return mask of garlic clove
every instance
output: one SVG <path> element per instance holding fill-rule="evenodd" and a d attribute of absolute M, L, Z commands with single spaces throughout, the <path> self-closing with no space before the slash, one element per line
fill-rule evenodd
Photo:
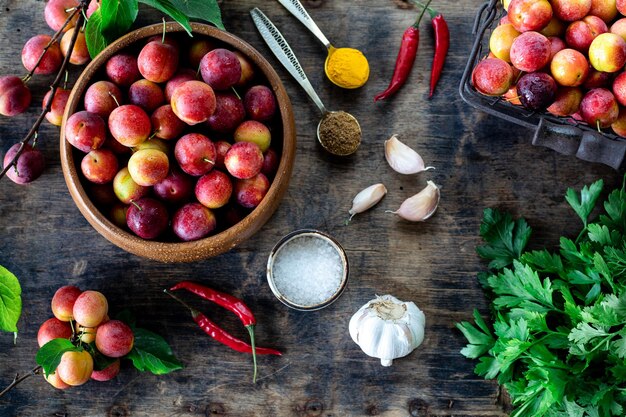
<path fill-rule="evenodd" d="M 387 211 L 397 215 L 406 220 L 415 222 L 427 220 L 429 218 L 434 214 L 438 206 L 440 198 L 440 191 L 436 184 L 431 181 L 427 181 L 427 186 L 417 194 L 405 200 L 401 205 L 397 211 Z"/>
<path fill-rule="evenodd" d="M 385 157 L 392 169 L 401 174 L 414 174 L 431 169 L 435 167 L 426 167 L 422 158 L 417 152 L 399 140 L 395 134 L 385 142 Z"/>
<path fill-rule="evenodd" d="M 381 182 L 370 186 L 359 192 L 354 198 L 352 202 L 352 206 L 349 211 L 350 217 L 347 221 L 350 221 L 354 215 L 364 212 L 378 203 L 386 195 L 387 191 L 386 187 Z"/>

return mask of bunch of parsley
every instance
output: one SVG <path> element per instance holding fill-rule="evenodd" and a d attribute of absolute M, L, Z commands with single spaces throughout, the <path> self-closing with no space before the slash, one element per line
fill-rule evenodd
<path fill-rule="evenodd" d="M 506 388 L 512 399 L 514 417 L 601 417 L 626 416 L 626 176 L 622 188 L 614 190 L 603 204 L 604 212 L 591 223 L 589 219 L 602 192 L 603 180 L 598 181 L 578 192 L 568 188 L 566 199 L 584 225 L 576 240 L 561 236 L 559 251 L 524 251 L 532 230 L 524 219 L 513 220 L 510 215 L 491 209 L 485 209 L 480 233 L 486 244 L 477 248 L 478 254 L 489 261 L 490 272 L 478 276 L 491 301 L 493 323 L 489 326 L 475 310 L 474 323 L 464 322 L 456 324 L 470 343 L 460 352 L 465 356 L 479 361 L 475 369 L 476 374 L 497 381 Z"/>

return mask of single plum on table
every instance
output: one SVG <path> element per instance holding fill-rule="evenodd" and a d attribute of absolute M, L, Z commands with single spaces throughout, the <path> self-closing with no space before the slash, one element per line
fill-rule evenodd
<path fill-rule="evenodd" d="M 150 118 L 144 110 L 140 107 L 132 104 L 128 104 L 116 108 L 111 112 L 108 121 L 109 130 L 112 136 L 120 143 L 126 146 L 131 147 L 137 146 L 146 140 L 150 136 L 152 127 Z"/>
<path fill-rule="evenodd" d="M 171 103 L 172 108 L 177 117 L 187 124 L 192 125 L 198 124 L 207 121 L 211 115 L 215 112 L 216 106 L 216 100 L 214 91 L 208 84 L 195 80 L 184 82 L 177 87 L 172 94 Z"/>
<path fill-rule="evenodd" d="M 130 327 L 126 324 L 119 320 L 111 320 L 97 327 L 95 342 L 98 351 L 106 356 L 113 358 L 118 358 L 126 355 L 131 351 L 134 343 L 134 334 Z"/>
<path fill-rule="evenodd" d="M 110 365 L 105 368 L 101 370 L 96 370 L 94 369 L 91 375 L 91 379 L 96 380 L 94 381 L 104 382 L 108 381 L 112 379 L 119 374 L 121 361 L 117 359 L 110 364 Z"/>
<path fill-rule="evenodd" d="M 0 114 L 7 116 L 14 116 L 23 113 L 29 106 L 31 102 L 31 93 L 29 89 L 25 84 L 22 79 L 16 76 L 4 76 L 0 78 Z"/>
<path fill-rule="evenodd" d="M 84 156 L 81 162 L 81 172 L 88 181 L 98 184 L 105 184 L 111 182 L 118 172 L 118 161 L 116 155 L 110 149 L 97 149 L 91 151 Z"/>
<path fill-rule="evenodd" d="M 86 42 L 85 33 L 79 30 L 74 46 L 70 54 L 69 63 L 76 65 L 83 65 L 90 61 L 90 57 Z M 72 28 L 63 35 L 60 42 L 60 50 L 65 57 L 68 53 L 72 38 L 77 28 Z"/>
<path fill-rule="evenodd" d="M 128 87 L 141 78 L 137 63 L 137 57 L 129 53 L 120 53 L 113 56 L 107 61 L 105 68 L 106 74 L 109 80 L 120 86 Z"/>
<path fill-rule="evenodd" d="M 65 321 L 61 321 L 55 317 L 47 320 L 41 325 L 38 331 L 37 336 L 37 340 L 39 347 L 43 346 L 51 340 L 58 338 L 70 339 L 72 335 L 72 329 L 69 323 Z"/>
<path fill-rule="evenodd" d="M 129 207 L 127 214 L 127 224 L 130 230 L 138 236 L 144 239 L 154 239 L 161 235 L 167 229 L 169 221 L 169 215 L 166 207 L 162 202 L 150 197 L 143 197 L 133 202 Z"/>
<path fill-rule="evenodd" d="M 51 103 L 50 110 L 45 116 L 48 121 L 52 124 L 56 126 L 60 126 L 61 124 L 66 105 L 68 101 L 69 97 L 71 91 L 66 89 L 61 88 L 57 88 L 54 96 Z M 44 108 L 50 97 L 53 90 L 49 90 L 44 97 L 42 104 L 42 108 Z"/>
<path fill-rule="evenodd" d="M 128 93 L 128 99 L 129 103 L 139 106 L 149 113 L 153 111 L 158 107 L 164 103 L 165 99 L 163 91 L 159 85 L 151 81 L 145 79 L 141 79 L 133 83 L 130 87 Z"/>
<path fill-rule="evenodd" d="M 270 182 L 264 174 L 260 173 L 251 178 L 236 180 L 234 186 L 234 192 L 237 203 L 243 207 L 248 208 L 253 208 L 259 205 L 269 190 Z"/>
<path fill-rule="evenodd" d="M 98 81 L 89 86 L 86 92 L 85 91 L 84 103 L 85 110 L 98 115 L 106 120 L 114 109 L 115 109 L 121 104 L 123 104 L 123 98 L 121 90 L 113 82 L 103 81 Z"/>
<path fill-rule="evenodd" d="M 86 327 L 95 327 L 102 323 L 107 316 L 108 312 L 108 303 L 106 298 L 101 292 L 90 290 L 88 290 L 81 293 L 76 299 L 73 306 L 73 319 L 78 323 Z"/>
<path fill-rule="evenodd" d="M 240 62 L 236 55 L 231 51 L 223 48 L 217 48 L 207 53 L 202 59 L 200 63 L 200 71 L 203 81 L 216 90 L 225 90 L 230 88 L 240 81 L 242 71 Z"/>
<path fill-rule="evenodd" d="M 263 163 L 263 155 L 258 145 L 250 142 L 238 142 L 233 144 L 226 154 L 224 159 L 224 163 L 227 170 L 233 177 L 240 179 L 246 179 L 251 178 L 260 173 Z"/>
<path fill-rule="evenodd" d="M 252 87 L 245 93 L 244 100 L 244 106 L 246 114 L 252 119 L 254 120 L 263 122 L 271 120 L 276 112 L 277 105 L 275 96 L 271 89 L 264 85 L 257 85 Z"/>
<path fill-rule="evenodd" d="M 86 350 L 80 351 L 67 351 L 61 356 L 61 360 L 57 367 L 55 372 L 61 380 L 68 385 L 73 386 L 78 386 L 83 384 L 89 380 L 93 370 L 93 359 L 90 353 Z"/>
<path fill-rule="evenodd" d="M 526 108 L 530 110 L 539 110 L 547 108 L 553 102 L 557 89 L 557 84 L 551 76 L 545 73 L 536 72 L 523 75 L 519 80 L 517 84 L 517 88 L 521 103 Z"/>
<path fill-rule="evenodd" d="M 162 200 L 174 204 L 183 202 L 188 200 L 193 196 L 194 186 L 194 179 L 187 174 L 172 166 L 167 176 L 161 181 L 153 186 L 153 190 L 155 195 Z"/>
<path fill-rule="evenodd" d="M 155 83 L 161 83 L 170 79 L 175 73 L 178 67 L 179 57 L 178 48 L 170 43 L 164 43 L 159 40 L 155 40 L 149 42 L 143 47 L 138 56 L 137 63 L 139 71 L 144 78 Z"/>
<path fill-rule="evenodd" d="M 235 130 L 238 125 L 244 121 L 246 114 L 243 102 L 233 93 L 218 93 L 215 94 L 216 100 L 216 108 L 214 112 L 207 121 L 209 128 L 216 132 L 223 133 L 229 133 Z"/>
<path fill-rule="evenodd" d="M 106 139 L 106 126 L 104 120 L 96 114 L 86 111 L 80 111 L 71 115 L 67 120 L 65 127 L 65 135 L 66 139 L 71 145 L 84 152 L 87 153 L 91 150 L 100 148 Z"/>
<path fill-rule="evenodd" d="M 513 83 L 514 77 L 513 69 L 510 64 L 498 58 L 486 58 L 478 63 L 473 70 L 472 75 L 472 84 L 476 90 L 482 94 L 490 96 L 499 96 L 507 92 Z"/>
<path fill-rule="evenodd" d="M 75 302 L 82 292 L 78 287 L 70 285 L 59 287 L 55 293 L 51 301 L 51 309 L 54 316 L 61 321 L 66 322 L 73 319 L 73 310 Z"/>
<path fill-rule="evenodd" d="M 63 56 L 58 42 L 53 42 L 45 53 L 36 69 L 34 68 L 45 48 L 52 39 L 49 35 L 36 35 L 28 40 L 21 51 L 22 62 L 27 71 L 34 71 L 34 74 L 47 75 L 53 74 L 57 72 L 61 66 L 63 60 Z"/>
<path fill-rule="evenodd" d="M 175 158 L 183 171 L 192 176 L 200 176 L 206 174 L 214 167 L 217 155 L 216 149 L 214 143 L 207 137 L 198 133 L 191 133 L 181 137 L 176 143 L 174 151 Z"/>
<path fill-rule="evenodd" d="M 49 0 L 46 4 L 44 10 L 44 18 L 49 27 L 55 32 L 61 29 L 73 11 L 79 4 L 79 0 Z M 78 14 L 76 14 L 64 29 L 65 32 L 74 27 L 78 18 Z"/>
<path fill-rule="evenodd" d="M 178 138 L 186 126 L 184 122 L 179 119 L 173 111 L 171 105 L 167 104 L 156 108 L 151 116 L 152 129 L 156 138 L 168 140 Z"/>
<path fill-rule="evenodd" d="M 199 203 L 188 203 L 177 210 L 174 215 L 172 221 L 172 228 L 175 234 L 183 241 L 191 241 L 203 238 L 210 234 L 216 228 L 217 222 L 215 216 L 211 210 Z"/>
<path fill-rule="evenodd" d="M 231 196 L 233 189 L 232 181 L 227 174 L 217 170 L 213 170 L 198 179 L 195 188 L 195 195 L 197 200 L 204 206 L 211 209 L 216 209 L 222 207 L 227 204 Z"/>
<path fill-rule="evenodd" d="M 17 184 L 27 184 L 39 178 L 43 172 L 45 167 L 45 159 L 43 154 L 39 149 L 34 147 L 29 144 L 25 144 L 22 152 L 12 167 L 8 169 L 6 173 L 7 177 Z M 8 150 L 4 157 L 3 166 L 7 167 L 15 157 L 21 146 L 21 143 L 16 143 Z"/>

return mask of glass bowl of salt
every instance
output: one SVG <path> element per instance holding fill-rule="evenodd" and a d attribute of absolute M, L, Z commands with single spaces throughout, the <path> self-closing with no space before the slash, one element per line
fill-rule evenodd
<path fill-rule="evenodd" d="M 317 230 L 304 229 L 292 232 L 281 239 L 272 250 L 268 258 L 267 271 L 267 277 L 270 288 L 279 301 L 291 308 L 302 311 L 312 311 L 321 309 L 333 303 L 342 293 L 346 286 L 349 272 L 348 260 L 344 250 L 338 242 L 330 236 Z"/>

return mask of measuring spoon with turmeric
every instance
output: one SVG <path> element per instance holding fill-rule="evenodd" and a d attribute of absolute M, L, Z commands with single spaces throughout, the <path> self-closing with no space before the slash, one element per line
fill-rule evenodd
<path fill-rule="evenodd" d="M 325 72 L 330 81 L 340 87 L 348 89 L 354 89 L 363 86 L 367 81 L 369 77 L 369 65 L 367 60 L 363 53 L 357 49 L 351 48 L 337 48 L 333 46 L 310 16 L 299 0 L 277 0 L 282 5 L 304 25 L 327 49 L 328 53 L 325 63 Z"/>
<path fill-rule="evenodd" d="M 332 154 L 339 156 L 346 156 L 355 152 L 361 143 L 361 128 L 355 117 L 344 111 L 328 111 L 315 91 L 290 46 L 275 26 L 259 8 L 253 8 L 250 13 L 254 23 L 270 49 L 287 70 L 296 80 L 321 111 L 322 117 L 317 128 L 317 138 L 324 149 Z"/>

